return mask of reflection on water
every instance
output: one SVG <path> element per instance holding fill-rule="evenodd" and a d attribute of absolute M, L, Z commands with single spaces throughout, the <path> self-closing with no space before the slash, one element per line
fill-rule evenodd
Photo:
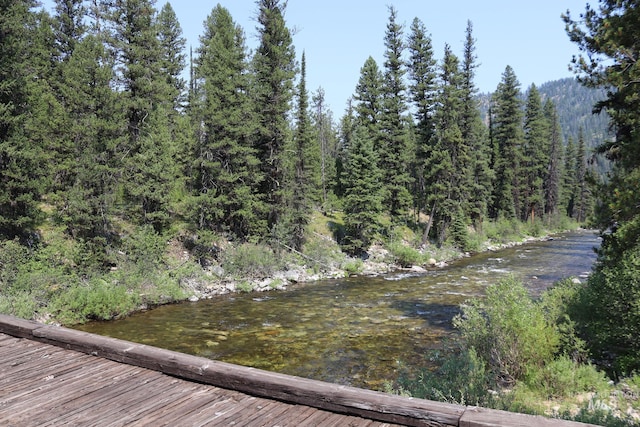
<path fill-rule="evenodd" d="M 384 382 L 395 378 L 399 364 L 418 367 L 425 364 L 424 355 L 428 350 L 442 345 L 442 339 L 452 332 L 451 319 L 459 311 L 458 306 L 468 298 L 482 295 L 486 286 L 509 274 L 517 275 L 535 296 L 558 279 L 570 276 L 583 277 L 588 274 L 595 259 L 594 248 L 600 241 L 593 233 L 579 232 L 558 236 L 553 240 L 533 243 L 497 252 L 480 254 L 457 262 L 448 267 L 421 274 L 401 272 L 380 277 L 363 277 L 323 281 L 295 286 L 284 292 L 237 294 L 192 303 L 188 302 L 156 308 L 118 321 L 89 323 L 78 328 L 87 331 L 238 364 L 332 382 L 379 390 Z"/>

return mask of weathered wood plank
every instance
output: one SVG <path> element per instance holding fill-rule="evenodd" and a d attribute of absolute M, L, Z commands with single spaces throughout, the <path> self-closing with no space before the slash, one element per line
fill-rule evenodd
<path fill-rule="evenodd" d="M 13 361 L 0 367 L 15 383 L 10 399 L 0 399 L 0 421 L 28 425 L 28 409 L 36 407 L 45 420 L 45 413 L 59 407 L 62 413 L 72 412 L 80 420 L 84 416 L 91 421 L 91 409 L 100 412 L 116 425 L 124 425 L 118 411 L 125 409 L 131 414 L 126 417 L 134 426 L 146 417 L 154 417 L 165 406 L 172 406 L 167 417 L 179 422 L 181 417 L 192 417 L 194 421 L 219 425 L 241 421 L 256 422 L 260 419 L 252 403 L 273 399 L 289 406 L 283 411 L 274 402 L 268 405 L 285 420 L 280 425 L 289 425 L 288 420 L 295 420 L 306 425 L 342 425 L 346 420 L 357 425 L 361 417 L 381 423 L 392 423 L 410 426 L 434 426 L 457 425 L 486 427 L 512 425 L 521 426 L 578 426 L 582 424 L 529 416 L 402 397 L 249 368 L 59 327 L 46 326 L 0 314 L 0 333 L 27 339 L 23 347 L 24 353 L 12 352 L 20 348 L 19 341 L 2 339 L 0 345 L 6 342 L 13 350 L 1 353 Z M 77 365 L 77 370 L 64 368 L 64 360 L 56 363 L 66 352 L 47 354 L 34 345 L 30 349 L 29 339 L 100 357 L 81 356 L 77 353 L 68 353 Z M 160 380 L 148 390 L 144 387 L 152 377 L 165 378 L 164 374 L 208 385 L 202 394 L 188 385 L 184 388 Z M 124 379 L 120 365 L 99 369 L 100 363 L 111 363 L 101 358 L 137 367 L 141 372 L 126 379 L 127 387 L 121 389 L 117 378 Z M 56 372 L 54 376 L 38 377 L 38 368 L 44 366 Z M 85 404 L 92 409 L 80 408 L 87 394 L 97 397 L 98 402 Z M 113 399 L 98 397 L 106 389 Z M 176 392 L 176 396 L 161 393 L 162 389 Z M 220 400 L 217 393 L 228 393 L 226 399 Z M 116 396 L 117 392 L 125 389 L 126 397 Z M 155 422 L 163 423 L 162 419 L 156 417 Z M 135 378 L 146 378 L 141 382 Z"/>
<path fill-rule="evenodd" d="M 311 406 L 330 411 L 376 419 L 383 421 L 417 426 L 428 425 L 456 425 L 464 410 L 460 406 L 390 395 L 378 392 L 333 384 L 239 366 L 134 343 L 62 328 L 44 326 L 30 331 L 35 338 L 48 342 L 61 344 L 66 348 L 85 352 L 118 361 L 160 371 L 173 375 L 255 395 Z"/>
<path fill-rule="evenodd" d="M 477 407 L 468 407 L 460 420 L 460 427 L 502 427 L 506 426 L 521 427 L 564 427 L 589 426 L 591 425 L 556 419 L 552 419 L 540 416 L 536 416 L 489 409 Z"/>

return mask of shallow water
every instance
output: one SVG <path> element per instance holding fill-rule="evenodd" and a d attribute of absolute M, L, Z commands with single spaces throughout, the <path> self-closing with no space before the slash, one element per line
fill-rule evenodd
<path fill-rule="evenodd" d="M 443 338 L 452 333 L 451 320 L 466 299 L 483 294 L 486 286 L 512 274 L 521 279 L 535 296 L 557 280 L 568 276 L 587 277 L 596 258 L 593 248 L 600 245 L 595 233 L 583 231 L 555 236 L 553 240 L 532 243 L 500 251 L 480 254 L 458 261 L 447 267 L 419 274 L 402 272 L 376 277 L 360 277 L 320 281 L 291 287 L 286 291 L 227 295 L 208 300 L 164 306 L 117 321 L 88 323 L 77 328 L 87 331 L 233 363 L 337 383 L 380 390 L 385 381 L 394 381 L 400 364 L 418 368 L 425 365 L 425 355 L 429 349 L 441 347 Z"/>

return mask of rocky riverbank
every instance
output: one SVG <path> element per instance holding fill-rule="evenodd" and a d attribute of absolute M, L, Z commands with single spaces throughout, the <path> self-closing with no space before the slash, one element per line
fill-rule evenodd
<path fill-rule="evenodd" d="M 277 271 L 267 277 L 253 277 L 235 278 L 226 275 L 224 269 L 217 265 L 206 268 L 203 275 L 199 277 L 192 277 L 183 281 L 183 286 L 189 295 L 189 300 L 193 302 L 235 292 L 264 292 L 277 290 L 281 291 L 286 290 L 289 285 L 297 283 L 304 283 L 327 279 L 338 279 L 353 275 L 376 276 L 397 271 L 407 271 L 417 273 L 425 273 L 430 270 L 444 267 L 458 259 L 470 256 L 470 253 L 451 248 L 442 249 L 429 246 L 418 251 L 423 261 L 407 267 L 400 265 L 390 250 L 380 245 L 374 245 L 369 250 L 365 258 L 356 258 L 345 256 L 342 262 L 324 266 L 318 271 L 307 264 L 289 265 L 288 268 Z M 547 235 L 542 237 L 527 236 L 519 240 L 505 243 L 499 243 L 487 241 L 481 245 L 481 251 L 495 251 L 539 240 L 552 238 Z M 188 260 L 188 253 L 183 256 Z"/>

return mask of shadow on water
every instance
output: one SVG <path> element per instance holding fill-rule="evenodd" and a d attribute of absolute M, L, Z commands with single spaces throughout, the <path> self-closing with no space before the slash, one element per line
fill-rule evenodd
<path fill-rule="evenodd" d="M 441 348 L 445 339 L 453 333 L 452 320 L 465 300 L 483 295 L 487 286 L 508 275 L 515 275 L 523 280 L 534 296 L 560 278 L 582 275 L 589 271 L 595 258 L 592 248 L 599 242 L 592 233 L 582 232 L 562 235 L 552 241 L 540 242 L 496 252 L 479 254 L 459 261 L 448 267 L 419 274 L 400 272 L 379 277 L 360 277 L 296 285 L 284 292 L 234 294 L 197 302 L 164 306 L 117 321 L 91 323 L 77 327 L 83 330 L 233 363 L 337 383 L 381 390 L 386 382 L 397 378 L 399 366 L 420 368 L 425 365 L 425 355 L 432 349 Z"/>

